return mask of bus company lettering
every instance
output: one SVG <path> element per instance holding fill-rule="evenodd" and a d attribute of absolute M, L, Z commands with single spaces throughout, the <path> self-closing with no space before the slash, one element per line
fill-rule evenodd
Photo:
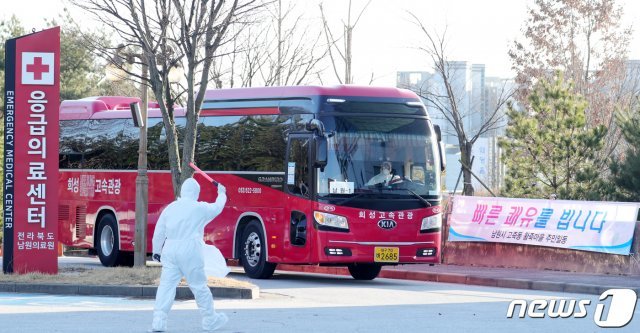
<path fill-rule="evenodd" d="M 272 176 L 267 177 L 261 176 L 259 177 L 258 178 L 258 182 L 263 183 L 282 183 L 284 179 L 282 178 L 284 177 Z"/>
<path fill-rule="evenodd" d="M 117 178 L 111 178 L 107 179 L 105 178 L 95 179 L 95 175 L 83 175 L 80 177 L 73 177 L 67 178 L 67 191 L 78 194 L 82 197 L 94 197 L 95 193 L 100 193 L 112 195 L 112 194 L 119 195 L 121 191 L 121 179 Z"/>
<path fill-rule="evenodd" d="M 118 179 L 97 179 L 95 182 L 95 193 L 115 194 L 118 195 L 120 194 L 121 185 L 121 181 L 118 177 Z"/>
<path fill-rule="evenodd" d="M 362 210 L 364 211 L 359 211 L 358 217 L 362 219 L 394 219 L 403 220 L 405 219 L 410 220 L 414 218 L 414 212 L 398 212 L 366 211 Z"/>

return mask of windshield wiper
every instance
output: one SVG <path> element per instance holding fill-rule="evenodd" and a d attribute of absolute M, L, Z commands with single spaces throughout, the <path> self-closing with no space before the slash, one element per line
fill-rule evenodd
<path fill-rule="evenodd" d="M 421 196 L 413 191 L 407 188 L 405 188 L 403 189 L 409 192 L 417 198 L 428 207 L 431 207 L 432 205 L 429 201 L 425 199 Z"/>
<path fill-rule="evenodd" d="M 405 190 L 407 191 L 417 198 L 428 207 L 431 207 L 432 205 L 429 201 L 425 199 L 421 196 L 415 192 L 409 189 L 405 188 L 399 188 L 397 189 L 392 189 L 395 190 Z M 336 203 L 336 205 L 343 205 L 353 200 L 361 197 L 366 194 L 373 194 L 369 192 L 365 192 L 363 193 L 359 193 L 354 195 L 354 196 L 346 198 L 343 200 Z M 380 193 L 383 190 L 381 189 Z"/>
<path fill-rule="evenodd" d="M 337 203 L 338 206 L 340 206 L 346 203 L 362 196 L 368 193 L 360 193 L 345 199 Z"/>

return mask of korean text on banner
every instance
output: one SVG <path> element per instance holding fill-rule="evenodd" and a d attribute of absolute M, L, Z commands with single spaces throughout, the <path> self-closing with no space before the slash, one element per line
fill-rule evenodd
<path fill-rule="evenodd" d="M 501 198 L 470 197 L 458 196 L 453 198 L 453 208 L 449 220 L 449 241 L 497 242 L 536 245 L 626 255 L 630 252 L 636 222 L 640 205 L 633 203 L 548 200 Z"/>

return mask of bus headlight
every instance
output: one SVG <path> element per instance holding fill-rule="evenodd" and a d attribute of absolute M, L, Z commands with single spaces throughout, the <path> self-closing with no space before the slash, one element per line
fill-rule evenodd
<path fill-rule="evenodd" d="M 318 211 L 314 211 L 314 218 L 316 222 L 321 227 L 334 228 L 341 229 L 341 231 L 348 231 L 349 229 L 347 218 L 343 216 L 331 214 L 323 212 Z"/>
<path fill-rule="evenodd" d="M 437 214 L 437 215 L 426 217 L 422 219 L 422 221 L 420 231 L 424 233 L 427 232 L 434 232 L 439 231 L 442 225 L 442 214 Z"/>

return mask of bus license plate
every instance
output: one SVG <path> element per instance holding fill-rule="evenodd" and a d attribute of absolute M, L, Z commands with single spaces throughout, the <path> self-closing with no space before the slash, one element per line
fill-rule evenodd
<path fill-rule="evenodd" d="M 375 247 L 374 256 L 374 262 L 399 262 L 399 248 L 395 247 Z"/>

